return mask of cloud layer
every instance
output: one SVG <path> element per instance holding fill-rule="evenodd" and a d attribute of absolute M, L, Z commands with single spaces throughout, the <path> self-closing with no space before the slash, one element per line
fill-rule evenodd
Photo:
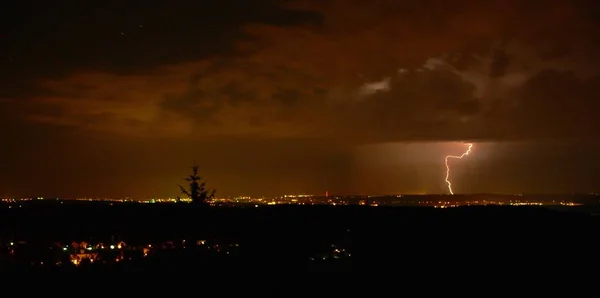
<path fill-rule="evenodd" d="M 230 50 L 178 61 L 172 60 L 135 71 L 118 71 L 104 67 L 71 68 L 60 76 L 42 76 L 35 78 L 36 92 L 28 92 L 26 100 L 18 103 L 27 121 L 70 127 L 86 131 L 146 138 L 204 138 L 228 136 L 258 136 L 268 138 L 320 138 L 356 143 L 392 141 L 437 140 L 503 140 L 553 138 L 593 138 L 598 121 L 594 114 L 600 83 L 597 72 L 598 29 L 589 1 L 383 1 L 370 5 L 358 0 L 339 0 L 319 1 L 299 0 L 282 2 L 279 8 L 296 17 L 292 24 L 274 20 L 268 22 L 248 20 L 239 23 L 239 33 L 230 35 L 234 41 Z M 187 47 L 184 40 L 179 47 Z"/>

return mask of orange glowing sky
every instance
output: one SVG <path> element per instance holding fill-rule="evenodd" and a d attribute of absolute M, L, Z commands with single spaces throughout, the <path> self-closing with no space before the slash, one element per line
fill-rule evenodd
<path fill-rule="evenodd" d="M 436 144 L 473 140 L 485 160 L 486 168 L 471 155 L 469 165 L 479 172 L 457 168 L 456 175 L 477 176 L 460 192 L 595 191 L 594 178 L 599 172 L 596 149 L 600 79 L 598 68 L 599 5 L 596 1 L 580 0 L 519 1 L 433 0 L 384 0 L 370 3 L 360 0 L 264 0 L 242 1 L 225 0 L 146 4 L 108 3 L 83 8 L 75 2 L 58 6 L 50 3 L 29 7 L 22 3 L 0 12 L 0 38 L 0 117 L 1 155 L 6 157 L 0 168 L 0 195 L 176 195 L 178 181 L 193 160 L 200 162 L 202 175 L 223 194 L 274 194 L 296 192 L 445 192 L 443 159 L 448 153 Z M 379 166 L 367 165 L 355 156 L 368 145 L 430 143 L 438 161 L 405 162 L 406 168 L 392 173 L 370 172 Z M 558 170 L 547 168 L 543 155 L 552 156 Z M 404 161 L 419 159 L 422 153 L 403 156 Z M 398 166 L 391 157 L 382 168 Z M 45 177 L 32 183 L 31 172 Z M 576 174 L 568 178 L 561 174 L 567 170 Z M 480 142 L 497 144 L 479 147 Z"/>

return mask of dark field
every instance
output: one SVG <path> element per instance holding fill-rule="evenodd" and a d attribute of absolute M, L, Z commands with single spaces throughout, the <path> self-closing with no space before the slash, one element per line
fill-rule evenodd
<path fill-rule="evenodd" d="M 442 209 L 424 208 L 303 206 L 272 206 L 240 208 L 198 207 L 185 204 L 176 205 L 148 204 L 116 204 L 77 202 L 56 203 L 36 202 L 19 208 L 15 205 L 10 209 L 3 205 L 0 211 L 0 241 L 3 246 L 18 242 L 23 251 L 20 258 L 4 254 L 4 270 L 29 267 L 46 270 L 63 270 L 63 267 L 35 266 L 38 258 L 50 258 L 43 252 L 53 245 L 59 248 L 74 242 L 102 243 L 108 244 L 124 241 L 128 247 L 165 247 L 165 243 L 174 243 L 172 248 L 153 251 L 151 256 L 136 261 L 135 256 L 116 265 L 95 265 L 95 269 L 126 270 L 162 270 L 201 266 L 208 268 L 247 270 L 340 271 L 388 270 L 449 270 L 457 266 L 494 270 L 500 267 L 539 270 L 543 268 L 550 270 L 585 267 L 598 262 L 598 235 L 600 218 L 583 209 L 554 210 L 538 207 L 469 207 Z M 203 247 L 199 241 L 215 244 L 208 253 Z M 72 271 L 85 268 L 72 266 Z M 66 258 L 54 254 L 51 258 Z M 224 251 L 223 247 L 235 248 Z"/>

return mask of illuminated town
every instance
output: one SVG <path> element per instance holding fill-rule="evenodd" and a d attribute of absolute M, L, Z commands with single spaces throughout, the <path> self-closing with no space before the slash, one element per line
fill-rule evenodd
<path fill-rule="evenodd" d="M 528 196 L 519 194 L 511 195 L 388 195 L 359 195 L 339 196 L 300 194 L 295 195 L 286 195 L 274 197 L 254 197 L 250 196 L 222 197 L 213 198 L 209 202 L 211 206 L 244 206 L 257 207 L 267 205 L 319 205 L 342 206 L 354 205 L 375 207 L 380 206 L 395 206 L 447 208 L 466 206 L 567 206 L 594 205 L 600 203 L 600 198 L 599 194 L 579 195 Z M 106 198 L 89 197 L 69 199 L 65 198 L 46 198 L 42 197 L 28 198 L 14 198 L 4 197 L 1 202 L 8 203 L 11 208 L 15 205 L 38 201 L 80 201 L 116 203 L 164 204 L 175 203 L 188 203 L 192 201 L 187 198 Z"/>
<path fill-rule="evenodd" d="M 108 243 L 99 242 L 95 243 L 89 243 L 85 241 L 74 241 L 70 243 L 65 243 L 55 242 L 48 246 L 47 250 L 51 253 L 45 256 L 45 259 L 39 260 L 31 265 L 44 266 L 54 266 L 92 264 L 99 261 L 103 264 L 137 260 L 151 257 L 157 253 L 170 250 L 195 249 L 199 249 L 217 254 L 230 255 L 235 253 L 239 245 L 234 243 L 230 244 L 211 243 L 206 240 L 200 240 L 192 241 L 180 240 L 178 241 L 167 241 L 155 244 L 129 245 L 123 241 L 115 241 Z M 11 240 L 2 247 L 4 253 L 10 256 L 18 257 L 19 253 L 27 250 L 30 246 L 27 241 L 21 241 Z"/>
<path fill-rule="evenodd" d="M 476 195 L 361 195 L 349 196 L 293 194 L 270 198 L 244 196 L 229 198 L 214 198 L 209 201 L 210 208 L 196 208 L 186 200 L 167 198 L 138 199 L 134 198 L 81 198 L 71 199 L 38 197 L 28 198 L 3 198 L 0 206 L 6 216 L 18 221 L 18 214 L 30 213 L 32 217 L 47 222 L 48 227 L 19 224 L 20 231 L 0 234 L 0 265 L 6 268 L 28 268 L 36 270 L 137 270 L 175 268 L 190 266 L 211 266 L 222 269 L 232 266 L 253 268 L 256 264 L 274 266 L 289 264 L 310 270 L 351 270 L 353 263 L 364 260 L 366 251 L 376 252 L 371 246 L 386 247 L 397 236 L 385 236 L 404 231 L 403 237 L 420 237 L 468 239 L 459 236 L 470 231 L 469 225 L 480 213 L 498 217 L 509 212 L 514 223 L 490 224 L 477 219 L 478 223 L 486 224 L 492 230 L 499 226 L 509 230 L 533 219 L 549 221 L 543 216 L 535 215 L 539 211 L 569 214 L 578 213 L 592 219 L 597 218 L 598 212 L 592 205 L 598 205 L 598 194 L 578 196 Z M 297 225 L 290 225 L 287 217 L 304 216 L 304 212 L 314 212 L 312 219 Z M 457 218 L 453 229 L 441 222 L 439 226 L 428 228 L 432 223 L 446 218 Z M 385 218 L 378 215 L 392 212 L 398 216 Z M 411 228 L 405 231 L 403 222 L 414 222 Z M 475 216 L 469 206 L 491 206 L 478 208 Z M 404 255 L 400 253 L 393 255 L 386 254 L 384 260 Z M 388 218 L 393 218 L 399 223 L 387 226 Z M 360 214 L 356 218 L 344 215 L 356 211 Z M 414 254 L 409 245 L 404 254 Z M 564 207 L 570 211 L 551 210 Z M 446 229 L 451 229 L 452 233 L 444 234 Z M 518 214 L 531 214 L 524 218 Z M 579 212 L 578 205 L 586 212 Z M 442 212 L 450 216 L 439 216 Z"/>

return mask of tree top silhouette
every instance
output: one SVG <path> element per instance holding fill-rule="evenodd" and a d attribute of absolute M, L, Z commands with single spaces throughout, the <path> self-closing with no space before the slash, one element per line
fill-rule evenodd
<path fill-rule="evenodd" d="M 216 190 L 209 190 L 206 188 L 206 184 L 198 174 L 199 165 L 195 165 L 191 167 L 192 173 L 188 176 L 183 179 L 188 182 L 188 189 L 180 185 L 179 186 L 182 194 L 188 196 L 194 204 L 207 204 L 209 200 L 213 198 L 215 194 Z"/>

